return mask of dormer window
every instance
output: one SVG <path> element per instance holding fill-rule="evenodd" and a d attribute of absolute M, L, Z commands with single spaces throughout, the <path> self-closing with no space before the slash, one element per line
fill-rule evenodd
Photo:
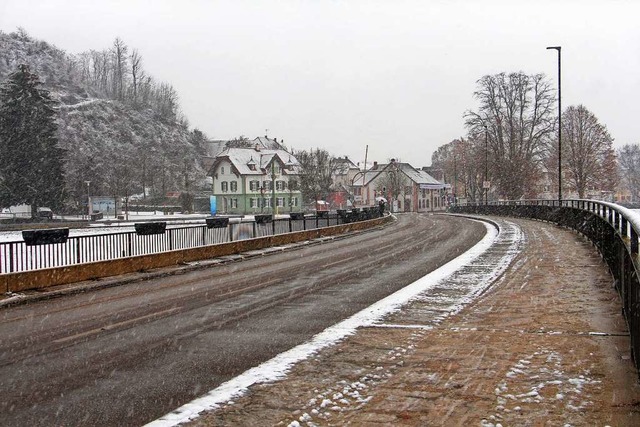
<path fill-rule="evenodd" d="M 224 167 L 221 167 L 221 175 L 224 175 L 225 174 L 225 170 Z"/>
<path fill-rule="evenodd" d="M 253 159 L 252 156 L 249 161 L 248 163 L 247 161 L 247 165 L 251 171 L 256 171 L 256 163 Z"/>
<path fill-rule="evenodd" d="M 294 164 L 291 159 L 291 157 L 289 157 L 289 158 L 285 165 L 285 169 L 288 170 L 292 170 L 294 166 Z"/>

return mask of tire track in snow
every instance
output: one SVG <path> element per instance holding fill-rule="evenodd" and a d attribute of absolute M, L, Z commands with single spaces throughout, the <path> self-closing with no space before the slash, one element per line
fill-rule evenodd
<path fill-rule="evenodd" d="M 214 409 L 243 394 L 251 385 L 275 381 L 284 378 L 293 365 L 317 353 L 323 348 L 330 346 L 357 332 L 358 328 L 367 327 L 410 327 L 410 325 L 395 325 L 382 323 L 384 318 L 399 311 L 410 302 L 428 299 L 431 292 L 441 287 L 456 288 L 464 293 L 460 299 L 439 299 L 432 301 L 438 306 L 446 305 L 439 316 L 434 317 L 431 321 L 436 326 L 445 318 L 458 312 L 465 306 L 487 290 L 490 285 L 501 276 L 516 256 L 521 245 L 522 232 L 516 224 L 501 219 L 499 231 L 494 224 L 485 223 L 487 234 L 482 240 L 468 251 L 413 283 L 316 335 L 309 341 L 280 354 L 272 359 L 246 371 L 242 374 L 222 384 L 201 397 L 146 425 L 154 427 L 175 426 L 198 417 L 199 413 Z M 417 327 L 424 328 L 425 324 Z"/>

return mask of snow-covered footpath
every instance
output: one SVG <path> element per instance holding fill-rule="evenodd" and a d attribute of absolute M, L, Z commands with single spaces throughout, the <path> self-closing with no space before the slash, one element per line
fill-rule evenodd
<path fill-rule="evenodd" d="M 487 233 L 483 239 L 468 251 L 415 282 L 316 335 L 309 341 L 280 354 L 270 360 L 265 362 L 222 384 L 201 397 L 146 425 L 148 426 L 161 427 L 175 426 L 195 418 L 203 411 L 211 410 L 241 395 L 252 385 L 274 381 L 285 377 L 294 364 L 308 358 L 323 348 L 330 346 L 355 333 L 358 328 L 374 325 L 387 315 L 399 309 L 417 297 L 433 288 L 456 272 L 470 264 L 491 247 L 500 235 L 493 225 L 486 223 Z M 506 269 L 518 252 L 510 251 L 507 256 L 503 257 L 493 268 L 485 273 L 482 278 L 478 278 L 478 285 L 484 289 Z M 522 237 L 518 232 L 515 238 L 517 245 Z"/>

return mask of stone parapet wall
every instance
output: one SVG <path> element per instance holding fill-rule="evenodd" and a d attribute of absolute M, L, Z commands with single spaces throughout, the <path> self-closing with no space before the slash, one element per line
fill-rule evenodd
<path fill-rule="evenodd" d="M 386 216 L 381 218 L 322 228 L 263 237 L 207 246 L 118 259 L 67 266 L 0 275 L 0 290 L 7 292 L 17 292 L 38 289 L 113 276 L 182 264 L 276 246 L 289 244 L 324 237 L 342 234 L 379 226 L 393 220 L 393 216 Z"/>

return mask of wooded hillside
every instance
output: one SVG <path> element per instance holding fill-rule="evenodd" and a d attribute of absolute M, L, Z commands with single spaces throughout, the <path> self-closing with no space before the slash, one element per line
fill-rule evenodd
<path fill-rule="evenodd" d="M 180 112 L 177 93 L 170 84 L 157 82 L 143 69 L 141 55 L 118 38 L 109 48 L 77 54 L 70 54 L 44 41 L 35 40 L 22 30 L 7 34 L 0 31 L 0 83 L 21 64 L 26 64 L 38 75 L 44 86 L 60 104 L 57 118 L 59 143 L 66 152 L 65 165 L 65 180 L 69 197 L 66 202 L 69 207 L 80 206 L 86 198 L 86 181 L 91 181 L 91 193 L 95 195 L 122 196 L 145 193 L 146 197 L 160 200 L 168 192 L 190 192 L 203 185 L 205 174 L 199 162 L 206 138 L 199 130 L 189 130 L 187 119 Z"/>

